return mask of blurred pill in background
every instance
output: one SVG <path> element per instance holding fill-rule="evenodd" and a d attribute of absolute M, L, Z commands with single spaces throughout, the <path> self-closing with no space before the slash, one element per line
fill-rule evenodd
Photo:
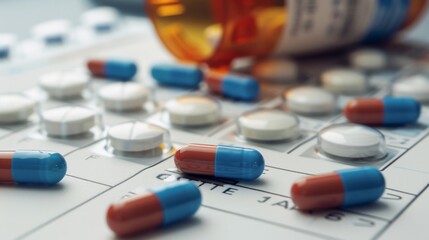
<path fill-rule="evenodd" d="M 33 36 L 37 39 L 45 43 L 45 45 L 59 45 L 63 44 L 66 40 L 68 36 L 71 26 L 70 22 L 68 20 L 60 19 L 48 21 L 35 25 L 32 30 Z"/>
<path fill-rule="evenodd" d="M 143 104 L 148 100 L 149 96 L 149 90 L 140 84 L 133 82 L 118 82 L 120 83 L 115 83 L 102 87 L 98 92 L 98 96 L 103 106 L 108 110 L 117 112 L 136 111 L 143 109 Z"/>
<path fill-rule="evenodd" d="M 90 59 L 87 63 L 88 70 L 91 72 L 93 76 L 103 78 L 107 78 L 113 80 L 124 81 L 128 81 L 132 79 L 136 74 L 138 69 L 136 63 L 130 60 L 116 59 L 103 59 L 105 60 L 97 59 Z"/>
<path fill-rule="evenodd" d="M 345 116 L 350 122 L 362 124 L 375 125 L 399 125 L 412 124 L 416 123 L 420 116 L 421 110 L 421 104 L 412 98 L 399 98 L 387 97 L 382 99 L 372 98 L 360 98 L 349 101 L 345 107 L 343 112 Z"/>
<path fill-rule="evenodd" d="M 243 180 L 254 180 L 260 177 L 264 169 L 265 165 L 264 158 L 259 151 L 252 149 L 233 146 L 200 144 L 189 144 L 176 152 L 174 159 L 177 168 L 181 171 L 187 174 L 207 175 L 216 177 Z"/>
<path fill-rule="evenodd" d="M 268 59 L 266 60 L 259 61 L 252 66 L 252 74 L 256 79 L 268 82 L 275 83 L 288 83 L 293 82 L 298 80 L 299 76 L 299 69 L 297 64 L 293 60 L 285 59 Z"/>
<path fill-rule="evenodd" d="M 309 86 L 300 87 L 294 88 L 290 90 L 285 91 L 283 96 L 287 107 L 289 110 L 299 114 L 310 115 L 321 115 L 333 113 L 338 109 L 337 104 L 336 97 L 330 92 L 322 88 Z"/>
<path fill-rule="evenodd" d="M 52 185 L 57 183 L 63 179 L 67 170 L 67 165 L 65 159 L 61 154 L 54 152 L 31 150 L 6 151 L 0 151 L 0 182 L 9 183 L 43 185 Z"/>
<path fill-rule="evenodd" d="M 15 34 L 9 33 L 0 33 L 0 60 L 3 59 L 9 58 L 11 54 L 12 48 L 16 43 L 17 42 L 17 38 Z"/>
<path fill-rule="evenodd" d="M 178 64 L 172 63 L 164 63 L 160 64 L 156 64 L 152 66 L 150 71 L 153 78 L 159 85 L 166 86 L 182 88 L 186 88 L 197 89 L 204 77 L 203 73 L 197 66 L 193 65 Z"/>
<path fill-rule="evenodd" d="M 62 106 L 60 107 L 46 110 L 41 114 L 42 120 L 42 127 L 46 132 L 49 136 L 60 137 L 69 137 L 81 134 L 87 133 L 95 124 L 95 113 L 91 110 L 83 107 L 73 106 Z"/>
<path fill-rule="evenodd" d="M 51 98 L 56 99 L 69 99 L 82 97 L 83 91 L 88 87 L 90 80 L 88 74 L 83 72 L 77 71 L 63 71 L 61 72 L 52 72 L 41 76 L 39 80 L 39 85 Z"/>
<path fill-rule="evenodd" d="M 336 94 L 349 95 L 360 95 L 366 93 L 368 90 L 368 85 L 366 77 L 362 72 L 356 70 L 343 68 L 345 69 L 333 69 L 325 71 L 321 76 L 321 79 L 323 87 L 324 88 L 329 91 Z"/>
<path fill-rule="evenodd" d="M 0 124 L 17 124 L 26 122 L 33 113 L 36 105 L 36 102 L 31 99 L 24 96 L 20 94 L 0 94 Z"/>
<path fill-rule="evenodd" d="M 119 13 L 118 12 L 115 8 L 109 7 L 100 7 L 89 10 L 82 14 L 81 18 L 80 18 L 82 23 L 89 28 L 93 29 L 95 32 L 100 33 L 108 32 L 112 30 L 115 26 L 117 23 L 119 17 Z"/>
<path fill-rule="evenodd" d="M 260 90 L 259 82 L 251 76 L 232 74 L 224 74 L 215 72 L 211 72 L 207 74 L 205 81 L 210 91 L 215 94 L 219 94 L 227 98 L 240 101 L 254 101 L 258 98 Z"/>
<path fill-rule="evenodd" d="M 293 114 L 285 112 L 280 110 L 272 109 L 261 109 L 245 113 L 238 118 L 237 123 L 237 128 L 238 134 L 246 139 L 258 141 L 275 141 L 288 140 L 293 139 L 299 136 L 300 132 L 299 125 L 299 121 L 297 117 Z"/>
<path fill-rule="evenodd" d="M 186 127 L 194 127 L 211 125 L 217 123 L 221 120 L 221 110 L 220 105 L 218 102 L 211 98 L 203 96 L 185 96 L 170 100 L 165 104 L 165 109 L 168 116 L 171 124 Z"/>
<path fill-rule="evenodd" d="M 372 71 L 381 70 L 387 67 L 388 65 L 388 60 L 386 54 L 380 50 L 372 49 L 358 49 L 350 54 L 349 59 L 349 61 L 352 67 L 360 70 L 367 71 Z"/>
<path fill-rule="evenodd" d="M 190 182 L 178 181 L 167 185 L 149 189 L 145 192 L 110 205 L 107 211 L 107 223 L 111 230 L 119 236 L 128 236 L 146 231 L 152 229 L 160 227 L 164 227 L 189 218 L 197 212 L 202 202 L 201 192 L 196 185 Z"/>
<path fill-rule="evenodd" d="M 372 203 L 378 200 L 382 195 L 385 189 L 385 181 L 383 175 L 378 169 L 371 167 L 363 167 L 361 168 L 356 168 L 336 171 L 332 173 L 325 174 L 307 177 L 299 180 L 294 183 L 291 189 L 291 197 L 296 206 L 301 210 L 316 210 L 340 207 L 347 207 Z"/>
<path fill-rule="evenodd" d="M 396 97 L 409 97 L 413 98 L 422 103 L 429 103 L 429 76 L 422 74 L 416 74 L 399 80 L 394 83 L 392 89 L 392 95 Z"/>

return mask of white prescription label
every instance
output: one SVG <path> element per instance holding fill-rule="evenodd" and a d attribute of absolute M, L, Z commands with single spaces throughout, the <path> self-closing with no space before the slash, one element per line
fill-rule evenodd
<path fill-rule="evenodd" d="M 302 54 L 332 49 L 366 40 L 369 41 L 386 38 L 390 36 L 400 28 L 405 19 L 411 0 L 286 0 L 285 4 L 287 13 L 287 21 L 283 35 L 274 52 L 276 54 Z"/>

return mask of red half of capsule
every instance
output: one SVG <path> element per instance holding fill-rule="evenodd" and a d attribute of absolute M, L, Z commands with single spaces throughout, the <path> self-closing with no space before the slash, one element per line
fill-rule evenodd
<path fill-rule="evenodd" d="M 344 114 L 349 121 L 351 122 L 363 124 L 382 124 L 384 120 L 384 105 L 382 99 L 356 99 L 351 101 L 345 106 L 344 110 Z"/>
<path fill-rule="evenodd" d="M 90 60 L 87 62 L 87 66 L 92 75 L 99 77 L 104 77 L 105 67 L 105 61 L 99 60 Z"/>
<path fill-rule="evenodd" d="M 186 173 L 193 174 L 197 174 L 213 176 L 215 175 L 215 163 L 217 146 L 212 145 L 200 144 L 191 144 L 186 147 L 181 149 L 175 153 L 175 158 L 174 158 L 176 166 L 182 171 Z"/>
<path fill-rule="evenodd" d="M 217 74 L 219 73 L 214 74 L 210 73 L 206 76 L 205 81 L 211 93 L 218 94 L 222 94 L 222 84 L 223 78 L 222 74 Z"/>
<path fill-rule="evenodd" d="M 12 171 L 12 159 L 15 152 L 16 151 L 1 151 L 0 154 L 0 182 L 13 182 Z"/>
<path fill-rule="evenodd" d="M 155 228 L 161 225 L 163 221 L 163 212 L 161 204 L 155 194 L 148 194 L 150 195 L 137 196 L 110 206 L 107 213 L 107 222 L 110 228 L 119 236 L 129 236 L 139 232 Z"/>
<path fill-rule="evenodd" d="M 310 210 L 331 208 L 341 206 L 343 202 L 344 198 L 344 187 L 340 175 L 337 173 L 331 173 L 323 175 L 314 176 L 301 179 L 295 182 L 292 187 L 291 191 L 292 199 L 295 204 L 299 209 L 304 210 Z"/>

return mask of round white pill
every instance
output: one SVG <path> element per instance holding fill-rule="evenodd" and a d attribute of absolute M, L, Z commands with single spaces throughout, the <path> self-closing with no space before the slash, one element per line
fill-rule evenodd
<path fill-rule="evenodd" d="M 263 109 L 243 114 L 238 118 L 237 125 L 238 133 L 245 138 L 252 140 L 265 141 L 271 141 L 286 140 L 294 138 L 299 136 L 299 123 L 298 119 L 295 115 L 278 110 L 272 109 Z"/>
<path fill-rule="evenodd" d="M 82 92 L 86 89 L 89 83 L 90 78 L 87 74 L 83 72 L 73 71 L 67 71 L 63 72 L 55 72 L 46 74 L 42 76 L 39 81 L 39 85 L 43 90 L 47 92 L 50 97 L 56 99 L 65 99 L 76 98 L 82 96 Z"/>
<path fill-rule="evenodd" d="M 421 102 L 429 102 L 429 76 L 421 75 L 414 75 L 396 82 L 393 84 L 392 93 L 393 96 L 402 97 L 411 97 Z"/>
<path fill-rule="evenodd" d="M 328 127 L 320 131 L 318 135 L 318 146 L 321 152 L 338 157 L 354 159 L 380 157 L 385 155 L 386 151 L 385 139 L 383 134 L 377 130 L 366 126 L 354 124 L 350 124 L 339 124 Z"/>
<path fill-rule="evenodd" d="M 111 7 L 99 7 L 90 10 L 82 14 L 81 19 L 82 23 L 87 26 L 92 28 L 96 31 L 100 32 L 107 31 L 113 28 L 117 21 L 119 15 L 117 10 Z"/>
<path fill-rule="evenodd" d="M 108 85 L 99 90 L 98 94 L 99 98 L 106 109 L 119 112 L 125 111 L 129 111 L 141 109 L 143 105 L 148 99 L 149 91 L 143 86 L 137 83 L 131 82 L 122 82 Z"/>
<path fill-rule="evenodd" d="M 89 109 L 81 107 L 71 106 L 64 106 L 58 108 L 47 110 L 42 113 L 42 118 L 44 129 L 48 135 L 64 137 L 81 134 L 88 132 L 95 124 L 95 115 L 93 111 Z"/>
<path fill-rule="evenodd" d="M 385 68 L 388 64 L 388 62 L 386 54 L 381 51 L 373 49 L 361 49 L 355 51 L 351 53 L 349 57 L 350 59 L 350 63 L 354 68 L 358 69 L 371 71 L 378 70 Z"/>
<path fill-rule="evenodd" d="M 336 100 L 335 96 L 331 93 L 321 88 L 315 87 L 299 87 L 285 92 L 284 96 L 288 109 L 294 112 L 302 114 L 315 114 L 313 115 L 322 114 L 328 114 L 334 112 L 337 108 Z"/>
<path fill-rule="evenodd" d="M 340 94 L 353 95 L 357 95 L 361 94 L 366 93 L 368 89 L 368 85 L 367 80 L 364 74 L 359 71 L 354 70 L 350 69 L 334 69 L 326 71 L 322 74 L 321 78 L 323 86 L 325 89 L 334 93 Z"/>
<path fill-rule="evenodd" d="M 272 59 L 270 60 L 266 60 L 258 62 L 252 67 L 252 75 L 258 79 L 270 82 L 279 83 L 283 83 L 295 81 L 299 78 L 299 70 L 298 66 L 294 61 L 286 59 Z"/>
<path fill-rule="evenodd" d="M 220 117 L 220 107 L 218 103 L 214 100 L 210 98 L 202 96 L 184 96 L 168 101 L 165 105 L 166 112 L 168 113 L 169 119 L 172 124 L 186 126 L 197 126 L 213 124 L 219 121 Z"/>
<path fill-rule="evenodd" d="M 23 122 L 27 121 L 29 117 L 34 111 L 35 103 L 34 101 L 21 95 L 17 94 L 2 94 L 0 97 L 0 124 L 11 124 Z"/>
<path fill-rule="evenodd" d="M 147 124 L 140 122 L 130 122 L 117 125 L 110 128 L 108 132 L 108 138 L 112 147 L 117 151 L 132 152 L 137 152 L 149 150 L 157 148 L 163 143 L 163 138 L 165 130 L 160 127 L 153 125 Z"/>
<path fill-rule="evenodd" d="M 41 23 L 33 27 L 32 32 L 35 37 L 35 38 L 40 39 L 44 41 L 48 44 L 53 44 L 62 43 L 66 37 L 70 29 L 70 25 L 71 25 L 69 21 L 63 19 L 59 19 L 57 20 L 53 20 Z"/>

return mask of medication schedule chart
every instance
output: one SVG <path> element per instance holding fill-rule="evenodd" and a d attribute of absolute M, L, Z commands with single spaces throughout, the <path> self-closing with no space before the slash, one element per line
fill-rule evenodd
<path fill-rule="evenodd" d="M 213 94 L 206 88 L 210 81 L 198 87 L 173 88 L 157 83 L 150 71 L 154 64 L 175 62 L 156 37 L 148 20 L 129 17 L 115 21 L 115 27 L 98 26 L 104 34 L 94 36 L 86 33 L 62 43 L 61 37 L 48 37 L 47 46 L 55 42 L 53 47 L 32 46 L 15 51 L 11 58 L 0 62 L 0 78 L 9 81 L 0 88 L 0 149 L 18 149 L 15 153 L 0 152 L 0 163 L 20 161 L 26 149 L 39 149 L 35 154 L 48 158 L 61 154 L 65 159 L 55 158 L 57 167 L 67 161 L 67 171 L 60 176 L 47 172 L 48 182 L 62 181 L 52 187 L 5 184 L 0 185 L 0 239 L 117 239 L 106 222 L 107 211 L 112 204 L 146 194 L 149 188 L 152 195 L 162 194 L 164 190 L 155 188 L 179 181 L 178 188 L 192 188 L 193 194 L 189 201 L 201 202 L 200 210 L 186 220 L 137 235 L 129 239 L 304 239 L 427 239 L 429 235 L 426 220 L 429 213 L 429 165 L 427 161 L 429 141 L 429 107 L 426 103 L 429 97 L 429 80 L 416 68 L 426 64 L 429 47 L 404 43 L 389 46 L 375 52 L 378 71 L 360 71 L 345 69 L 350 63 L 344 60 L 354 49 L 337 55 L 298 59 L 293 62 L 301 71 L 294 77 L 302 80 L 279 83 L 261 82 L 259 95 L 251 97 L 252 101 L 241 101 L 249 96 L 237 96 L 239 100 Z M 291 189 L 296 180 L 328 174 L 344 177 L 350 169 L 363 166 L 384 176 L 385 184 L 377 181 L 374 186 L 383 185 L 380 199 L 367 205 L 347 206 L 347 190 L 339 206 L 321 210 L 304 210 L 294 202 Z M 196 151 L 202 147 L 197 144 L 204 144 L 212 155 L 225 154 L 245 149 L 258 165 L 234 180 L 212 162 L 213 172 L 196 174 L 187 171 L 196 169 L 187 165 L 185 150 Z M 414 93 L 421 98 L 371 100 L 370 106 L 377 105 L 376 114 L 371 120 L 372 127 L 355 124 L 362 123 L 356 109 L 369 107 L 355 98 L 403 97 Z M 410 118 L 391 117 L 398 105 Z M 250 74 L 253 70 L 244 63 L 236 68 L 238 72 Z M 24 182 L 30 179 L 14 174 L 12 181 Z M 400 121 L 401 126 L 388 126 L 393 120 Z M 379 51 L 390 56 L 380 60 Z M 332 135 L 340 136 L 345 141 L 337 141 Z M 337 77 L 354 80 L 338 82 Z M 77 34 L 83 29 L 67 29 Z M 194 183 L 197 189 L 187 186 L 187 182 Z M 3 173 L 4 166 L 0 166 L 0 180 Z M 256 90 L 249 79 L 250 90 Z M 260 167 L 261 159 L 263 155 L 264 167 Z M 410 82 L 404 87 L 403 78 Z M 198 71 L 191 69 L 193 74 L 200 75 Z M 113 82 L 109 77 L 122 79 Z M 12 172 L 20 169 L 13 165 Z"/>

